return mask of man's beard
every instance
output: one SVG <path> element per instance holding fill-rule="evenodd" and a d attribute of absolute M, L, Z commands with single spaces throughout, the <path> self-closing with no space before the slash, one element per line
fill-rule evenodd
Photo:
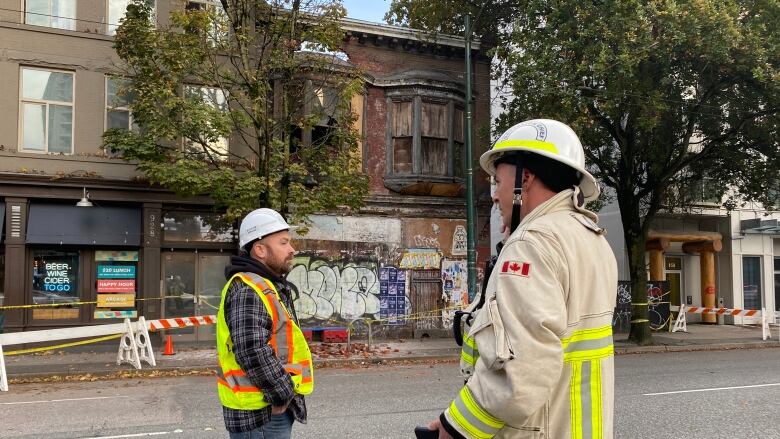
<path fill-rule="evenodd" d="M 266 259 L 265 264 L 275 273 L 280 276 L 284 276 L 291 270 L 292 264 L 292 257 L 289 260 L 283 257 L 278 257 L 270 251 Z"/>

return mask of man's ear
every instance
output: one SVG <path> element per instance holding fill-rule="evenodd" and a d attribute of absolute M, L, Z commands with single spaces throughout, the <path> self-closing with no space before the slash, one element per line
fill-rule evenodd
<path fill-rule="evenodd" d="M 260 259 L 265 259 L 266 255 L 266 250 L 265 246 L 261 244 L 259 240 L 253 244 L 252 251 L 254 257 Z"/>

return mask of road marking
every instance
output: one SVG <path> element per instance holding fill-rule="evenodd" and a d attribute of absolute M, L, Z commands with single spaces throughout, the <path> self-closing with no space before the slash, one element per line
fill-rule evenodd
<path fill-rule="evenodd" d="M 749 385 L 741 386 L 723 387 L 715 388 L 711 388 L 677 391 L 663 392 L 643 394 L 643 396 L 652 396 L 663 395 L 676 394 L 689 393 L 704 392 L 724 390 L 729 390 L 750 388 L 767 387 L 776 386 L 780 386 L 780 383 L 772 383 L 768 384 Z"/>
<path fill-rule="evenodd" d="M 65 402 L 77 401 L 96 400 L 110 399 L 123 398 L 129 398 L 129 396 L 108 396 L 106 397 L 99 397 L 77 398 L 62 399 L 48 400 L 28 401 L 10 402 L 0 403 L 0 405 L 11 405 L 34 404 L 44 403 Z"/>
<path fill-rule="evenodd" d="M 115 439 L 124 438 L 141 437 L 156 436 L 165 435 L 169 434 L 174 433 L 178 434 L 184 431 L 180 429 L 175 429 L 177 430 L 171 431 L 141 433 L 131 434 L 110 436 L 94 437 L 90 437 L 90 439 Z"/>

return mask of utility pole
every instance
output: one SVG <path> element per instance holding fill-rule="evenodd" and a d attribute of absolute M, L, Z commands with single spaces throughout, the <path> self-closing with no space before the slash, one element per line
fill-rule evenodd
<path fill-rule="evenodd" d="M 465 46 L 466 94 L 465 113 L 466 117 L 465 126 L 465 139 L 466 159 L 467 167 L 466 171 L 467 179 L 466 183 L 467 199 L 467 261 L 468 291 L 469 301 L 473 300 L 477 292 L 476 245 L 475 205 L 474 194 L 472 140 L 472 74 L 471 51 L 471 18 L 469 13 L 465 17 Z"/>

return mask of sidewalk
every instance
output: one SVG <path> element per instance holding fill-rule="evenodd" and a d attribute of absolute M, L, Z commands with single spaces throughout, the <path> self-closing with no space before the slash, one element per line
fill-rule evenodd
<path fill-rule="evenodd" d="M 92 378 L 109 376 L 117 378 L 137 376 L 135 369 L 129 365 L 116 366 L 118 341 L 33 354 L 6 356 L 5 360 L 9 381 L 15 383 L 31 380 L 82 379 L 87 375 Z M 459 358 L 460 349 L 451 338 L 428 338 L 419 340 L 376 340 L 369 349 L 364 340 L 352 342 L 349 352 L 344 344 L 315 343 L 311 345 L 316 367 L 359 367 L 375 364 L 455 361 Z M 627 342 L 627 334 L 615 334 L 614 341 L 616 355 L 658 352 L 679 352 L 705 350 L 746 349 L 780 347 L 777 329 L 773 327 L 772 338 L 765 341 L 761 340 L 761 328 L 752 326 L 714 325 L 689 324 L 687 333 L 658 332 L 653 334 L 654 345 L 640 347 Z M 162 347 L 156 342 L 154 351 L 157 367 L 152 367 L 144 363 L 140 374 L 212 373 L 216 365 L 216 350 L 209 346 L 179 343 L 175 347 L 175 356 L 162 356 Z"/>

